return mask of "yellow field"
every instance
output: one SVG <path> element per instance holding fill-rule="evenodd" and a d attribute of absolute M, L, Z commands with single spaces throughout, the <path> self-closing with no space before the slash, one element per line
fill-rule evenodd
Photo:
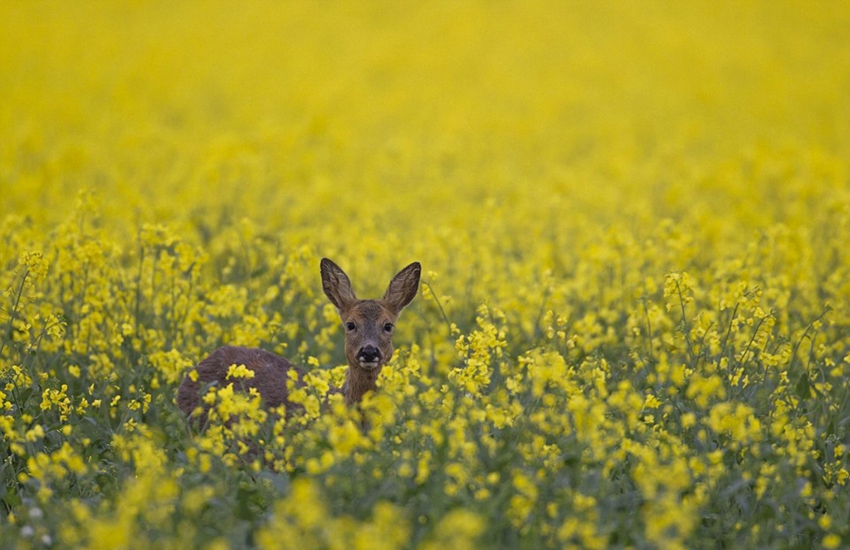
<path fill-rule="evenodd" d="M 836 548 L 850 546 L 850 434 L 850 5 L 844 2 L 496 2 L 4 2 L 0 4 L 0 439 L 0 546 L 122 548 Z M 359 296 L 379 295 L 397 270 L 415 260 L 423 262 L 422 292 L 399 320 L 396 357 L 361 410 L 319 405 L 327 385 L 340 383 L 345 363 L 339 319 L 321 291 L 318 260 L 329 256 L 350 274 Z M 257 402 L 227 388 L 209 389 L 217 424 L 193 435 L 172 399 L 185 370 L 221 344 L 259 345 L 311 368 L 310 387 L 298 394 L 308 413 L 288 423 L 267 416 Z"/>

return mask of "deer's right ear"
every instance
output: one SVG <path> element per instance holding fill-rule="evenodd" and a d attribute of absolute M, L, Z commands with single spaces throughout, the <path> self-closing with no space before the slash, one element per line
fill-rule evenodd
<path fill-rule="evenodd" d="M 339 311 L 346 309 L 358 300 L 352 289 L 350 281 L 348 277 L 340 267 L 327 258 L 323 258 L 320 265 L 322 285 L 324 292 L 330 301 L 336 306 Z"/>

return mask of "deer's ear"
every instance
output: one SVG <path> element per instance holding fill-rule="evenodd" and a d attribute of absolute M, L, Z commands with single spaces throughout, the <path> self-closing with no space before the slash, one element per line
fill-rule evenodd
<path fill-rule="evenodd" d="M 421 272 L 421 266 L 419 262 L 414 262 L 403 269 L 394 277 L 390 283 L 388 288 L 383 297 L 383 301 L 390 310 L 396 315 L 406 306 L 410 303 L 417 294 Z"/>
<path fill-rule="evenodd" d="M 346 309 L 358 300 L 352 289 L 349 278 L 341 268 L 329 259 L 323 257 L 320 266 L 323 290 L 330 302 L 336 306 L 339 311 Z"/>

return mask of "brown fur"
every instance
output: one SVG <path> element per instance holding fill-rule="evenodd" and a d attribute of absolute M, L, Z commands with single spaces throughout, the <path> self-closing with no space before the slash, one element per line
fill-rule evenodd
<path fill-rule="evenodd" d="M 303 369 L 293 366 L 288 360 L 273 353 L 261 349 L 231 346 L 220 347 L 197 365 L 198 380 L 194 381 L 187 374 L 178 390 L 177 401 L 178 407 L 188 415 L 198 407 L 203 387 L 215 382 L 224 387 L 230 383 L 244 391 L 257 388 L 267 408 L 274 408 L 285 404 L 287 411 L 300 410 L 301 407 L 288 401 L 288 391 L 286 382 L 289 378 L 287 373 L 292 370 L 298 373 L 298 384 L 304 376 Z M 232 379 L 227 376 L 230 365 L 244 365 L 255 373 L 252 379 Z"/>
<path fill-rule="evenodd" d="M 369 391 L 374 391 L 377 387 L 377 379 L 383 367 L 379 367 L 368 371 L 359 367 L 353 368 L 349 366 L 344 383 L 340 391 L 343 395 L 347 405 L 351 405 L 360 402 L 365 394 Z"/>
<path fill-rule="evenodd" d="M 417 292 L 421 268 L 418 262 L 409 265 L 393 278 L 382 300 L 358 300 L 347 276 L 334 262 L 323 258 L 321 265 L 323 291 L 338 309 L 345 333 L 345 354 L 349 364 L 342 390 L 332 389 L 328 394 L 342 392 L 347 405 L 352 405 L 361 401 L 365 393 L 376 389 L 376 381 L 384 365 L 393 355 L 392 338 L 393 328 L 400 312 L 413 298 Z M 288 414 L 302 408 L 288 401 L 287 381 L 292 370 L 298 374 L 296 384 L 303 384 L 304 371 L 284 358 L 262 349 L 229 346 L 223 346 L 196 365 L 198 380 L 194 382 L 188 374 L 178 388 L 177 405 L 188 417 L 202 403 L 200 397 L 206 386 L 215 383 L 222 387 L 230 383 L 244 392 L 256 387 L 267 409 L 285 405 Z M 256 374 L 252 379 L 232 379 L 227 376 L 228 369 L 234 364 L 244 365 Z M 363 363 L 364 353 L 375 361 Z M 205 422 L 206 406 L 200 420 Z"/>

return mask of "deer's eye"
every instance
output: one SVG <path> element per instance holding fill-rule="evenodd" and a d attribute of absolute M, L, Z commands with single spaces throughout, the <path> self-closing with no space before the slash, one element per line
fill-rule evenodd
<path fill-rule="evenodd" d="M 392 323 L 387 322 L 383 327 L 385 332 L 390 333 L 392 332 L 394 327 Z"/>
<path fill-rule="evenodd" d="M 348 331 L 354 331 L 356 328 L 356 324 L 353 322 L 349 322 L 345 323 L 345 326 Z"/>

